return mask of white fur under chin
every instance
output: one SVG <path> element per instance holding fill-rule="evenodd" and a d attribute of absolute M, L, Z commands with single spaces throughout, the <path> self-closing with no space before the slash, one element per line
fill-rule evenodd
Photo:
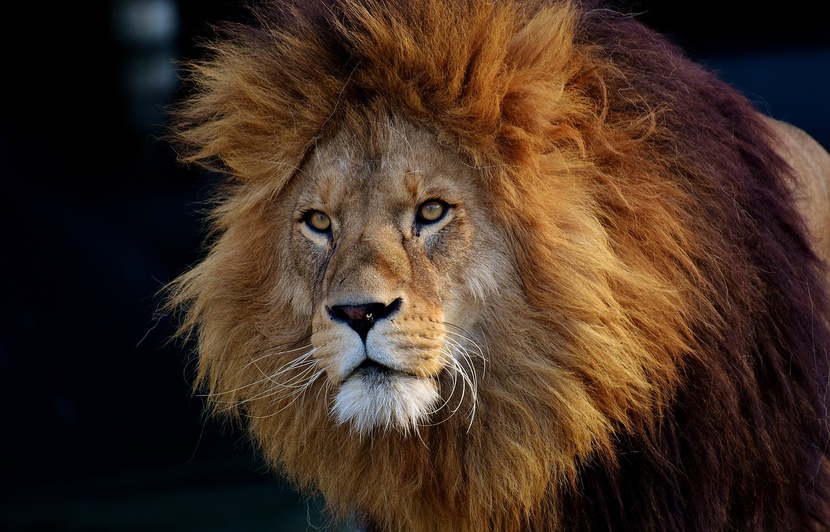
<path fill-rule="evenodd" d="M 433 412 L 440 399 L 436 384 L 432 380 L 397 374 L 395 375 L 356 375 L 344 381 L 335 397 L 332 413 L 338 423 L 350 423 L 354 431 L 360 434 L 368 434 L 375 429 L 386 431 L 394 429 L 406 434 L 417 431 L 418 426 L 426 421 L 427 417 Z"/>

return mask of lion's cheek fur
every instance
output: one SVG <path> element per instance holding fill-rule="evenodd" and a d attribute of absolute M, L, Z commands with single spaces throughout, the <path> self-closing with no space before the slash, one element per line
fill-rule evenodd
<path fill-rule="evenodd" d="M 665 408 L 679 379 L 683 359 L 692 350 L 693 338 L 686 317 L 691 314 L 691 297 L 699 291 L 688 283 L 688 273 L 675 265 L 662 269 L 652 266 L 655 260 L 671 256 L 684 257 L 687 251 L 678 247 L 678 241 L 693 241 L 686 227 L 662 223 L 663 212 L 655 212 L 653 221 L 649 222 L 647 209 L 637 215 L 644 219 L 626 233 L 612 233 L 604 218 L 608 208 L 600 194 L 591 190 L 607 180 L 597 168 L 586 168 L 582 174 L 566 173 L 550 196 L 536 193 L 524 195 L 521 209 L 497 213 L 512 223 L 517 249 L 516 263 L 528 303 L 534 312 L 528 321 L 535 323 L 542 338 L 549 338 L 552 330 L 560 342 L 559 346 L 538 348 L 572 378 L 551 381 L 576 383 L 588 392 L 587 401 L 579 401 L 605 417 L 605 423 L 633 426 Z M 649 239 L 648 255 L 638 254 L 632 242 L 620 242 L 619 237 L 642 241 Z M 665 227 L 665 235 L 655 239 L 653 228 L 659 223 Z M 646 174 L 645 178 L 657 182 L 660 178 Z M 502 179 L 518 180 L 514 175 Z M 539 200 L 553 196 L 557 200 Z"/>

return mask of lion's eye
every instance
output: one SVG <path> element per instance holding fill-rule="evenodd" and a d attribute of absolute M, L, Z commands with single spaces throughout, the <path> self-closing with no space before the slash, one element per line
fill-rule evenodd
<path fill-rule="evenodd" d="M 439 200 L 430 200 L 420 205 L 417 211 L 416 217 L 416 221 L 421 224 L 429 224 L 438 222 L 444 217 L 449 208 L 448 204 Z"/>
<path fill-rule="evenodd" d="M 304 220 L 309 228 L 316 232 L 323 233 L 328 233 L 331 229 L 331 220 L 328 215 L 321 211 L 311 210 L 305 214 Z"/>

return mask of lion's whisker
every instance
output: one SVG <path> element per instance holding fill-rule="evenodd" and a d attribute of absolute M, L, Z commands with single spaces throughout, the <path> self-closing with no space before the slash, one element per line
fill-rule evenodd
<path fill-rule="evenodd" d="M 450 381 L 450 390 L 445 396 L 444 401 L 427 414 L 430 416 L 442 410 L 453 401 L 460 384 L 460 395 L 446 418 L 434 423 L 425 423 L 421 426 L 436 426 L 449 420 L 454 416 L 465 402 L 468 387 L 472 399 L 468 427 L 468 432 L 471 428 L 475 415 L 477 403 L 477 379 L 471 355 L 467 351 L 462 344 L 454 340 L 449 339 L 447 348 L 441 349 L 440 354 L 440 360 L 445 367 L 449 369 Z M 466 361 L 466 365 L 472 370 L 472 375 L 470 375 L 462 361 Z"/>
<path fill-rule="evenodd" d="M 475 416 L 477 405 L 477 382 L 474 371 L 472 377 L 464 369 L 460 361 L 453 357 L 452 356 L 453 366 L 460 375 L 463 381 L 470 390 L 471 400 L 471 404 L 469 418 L 468 431 L 472 428 L 472 424 Z M 464 397 L 464 390 L 465 386 L 462 386 L 462 402 Z"/>
<path fill-rule="evenodd" d="M 232 405 L 241 406 L 258 400 L 274 397 L 280 400 L 293 395 L 299 396 L 307 389 L 325 372 L 321 369 L 317 369 L 318 364 L 312 355 L 318 350 L 310 345 L 306 345 L 286 350 L 270 351 L 256 357 L 251 357 L 250 361 L 234 373 L 234 379 L 247 370 L 254 368 L 261 374 L 261 378 L 253 380 L 247 384 L 219 392 L 211 391 L 203 395 L 214 404 L 228 406 Z M 263 361 L 292 354 L 302 350 L 306 351 L 300 355 L 295 357 L 272 372 L 266 371 L 262 365 Z M 221 397 L 234 397 L 245 390 L 256 387 L 264 386 L 266 383 L 271 385 L 261 391 L 242 398 L 222 401 Z M 282 376 L 291 374 L 287 379 L 281 379 Z M 289 404 L 294 403 L 295 398 Z"/>
<path fill-rule="evenodd" d="M 472 375 L 469 379 L 472 379 L 473 389 L 477 389 L 477 378 L 475 370 L 475 366 L 472 357 L 467 349 L 459 342 L 451 338 L 446 338 L 446 342 L 451 346 L 455 348 L 455 353 L 448 353 L 451 358 L 455 359 L 454 354 L 456 354 L 464 360 L 466 361 L 470 368 Z M 460 368 L 460 361 L 456 360 L 459 364 L 459 370 Z M 462 373 L 466 375 L 466 371 Z"/>
<path fill-rule="evenodd" d="M 291 406 L 303 395 L 306 390 L 312 386 L 317 379 L 325 373 L 325 369 L 320 369 L 309 378 L 303 386 L 292 389 L 286 394 L 279 397 L 276 401 L 272 401 L 272 404 L 291 396 L 291 400 L 278 409 L 268 414 L 256 416 L 252 415 L 246 415 L 250 419 L 266 419 L 272 417 L 281 413 Z"/>
<path fill-rule="evenodd" d="M 461 338 L 465 344 L 468 344 L 474 348 L 473 353 L 470 353 L 469 350 L 464 349 L 467 354 L 472 354 L 481 359 L 482 363 L 482 376 L 486 375 L 487 363 L 488 359 L 482 346 L 477 343 L 469 332 L 463 328 L 454 324 L 448 322 L 444 322 L 445 327 L 447 327 L 446 334 L 454 337 Z M 453 328 L 461 331 L 460 333 L 452 330 Z"/>
<path fill-rule="evenodd" d="M 241 375 L 241 374 L 252 366 L 257 367 L 260 362 L 266 359 L 287 355 L 301 350 L 308 349 L 307 352 L 295 358 L 283 367 L 290 368 L 294 365 L 307 359 L 312 355 L 315 350 L 311 345 L 305 345 L 296 348 L 280 351 L 268 351 L 257 357 L 252 357 L 248 355 L 250 359 L 248 363 L 239 368 L 232 376 L 233 380 Z M 241 390 L 258 384 L 265 381 L 258 380 L 237 388 L 220 392 L 211 392 L 207 394 L 203 394 L 203 396 L 212 396 L 226 394 L 232 394 Z"/>
<path fill-rule="evenodd" d="M 308 381 L 317 378 L 316 374 L 309 377 L 309 374 L 313 371 L 315 364 L 309 363 L 307 367 L 287 381 L 281 382 L 276 381 L 269 375 L 265 375 L 260 379 L 239 387 L 219 393 L 214 393 L 204 394 L 204 396 L 209 398 L 213 403 L 221 405 L 242 405 L 253 401 L 278 395 L 282 392 L 286 391 L 290 394 L 302 389 L 308 385 Z M 241 399 L 225 401 L 217 399 L 222 395 L 232 394 L 251 387 L 263 384 L 267 382 L 276 385 L 260 392 Z"/>

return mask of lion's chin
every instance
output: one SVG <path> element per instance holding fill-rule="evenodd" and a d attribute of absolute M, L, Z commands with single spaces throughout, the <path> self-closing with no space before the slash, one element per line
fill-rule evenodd
<path fill-rule="evenodd" d="M 369 434 L 376 430 L 386 431 L 396 430 L 404 434 L 414 433 L 435 410 L 440 398 L 436 384 L 432 379 L 422 378 L 393 371 L 383 371 L 373 370 L 355 372 L 343 382 L 335 397 L 332 413 L 338 424 L 349 423 L 354 431 L 359 434 Z"/>

